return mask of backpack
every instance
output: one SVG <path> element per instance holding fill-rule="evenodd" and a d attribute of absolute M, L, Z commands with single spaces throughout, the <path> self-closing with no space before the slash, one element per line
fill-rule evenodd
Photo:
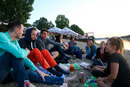
<path fill-rule="evenodd" d="M 82 53 L 79 48 L 80 47 L 75 46 L 74 45 L 72 49 L 74 54 L 75 56 L 76 54 L 76 58 L 82 59 Z"/>
<path fill-rule="evenodd" d="M 82 59 L 82 54 L 80 50 L 75 50 L 74 53 L 75 56 L 76 54 L 76 58 Z"/>

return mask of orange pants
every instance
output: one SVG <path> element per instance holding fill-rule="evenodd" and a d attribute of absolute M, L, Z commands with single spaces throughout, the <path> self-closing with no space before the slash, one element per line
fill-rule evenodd
<path fill-rule="evenodd" d="M 52 68 L 57 65 L 57 64 L 53 57 L 52 57 L 47 49 L 45 49 L 41 51 L 38 50 L 40 49 L 35 48 L 31 51 L 30 52 L 27 57 L 36 65 L 38 61 L 39 62 L 41 66 L 45 69 L 46 69 L 50 67 L 52 67 Z"/>

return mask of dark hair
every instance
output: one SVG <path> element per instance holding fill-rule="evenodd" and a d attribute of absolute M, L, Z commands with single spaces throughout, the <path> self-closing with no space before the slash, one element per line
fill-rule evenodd
<path fill-rule="evenodd" d="M 70 39 L 71 40 L 75 37 L 71 36 Z"/>
<path fill-rule="evenodd" d="M 31 34 L 33 30 L 37 31 L 36 28 L 32 28 L 31 32 Z"/>
<path fill-rule="evenodd" d="M 44 31 L 48 33 L 48 30 L 44 28 L 41 30 L 41 35 Z"/>
<path fill-rule="evenodd" d="M 58 43 L 62 42 L 60 40 L 61 34 L 59 34 L 55 36 L 56 38 L 55 42 L 60 42 Z"/>
<path fill-rule="evenodd" d="M 22 23 L 18 21 L 13 21 L 9 23 L 7 27 L 8 27 L 8 31 L 13 32 L 16 27 L 20 28 Z"/>

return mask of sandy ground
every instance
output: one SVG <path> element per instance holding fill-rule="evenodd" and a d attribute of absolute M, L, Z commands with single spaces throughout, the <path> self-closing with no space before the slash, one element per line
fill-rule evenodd
<path fill-rule="evenodd" d="M 78 76 L 74 81 L 70 82 L 69 81 L 68 87 L 83 87 L 83 83 L 80 83 L 79 78 L 79 74 L 80 72 L 84 72 L 84 84 L 87 80 L 88 79 L 89 79 L 91 75 L 91 71 L 85 70 L 87 69 L 79 68 L 81 69 L 77 70 L 70 72 L 71 73 L 67 76 L 73 76 L 71 75 L 77 74 Z M 70 64 L 74 63 L 78 63 L 85 62 L 90 63 L 91 66 L 92 62 L 89 60 L 88 60 L 85 58 L 86 54 L 83 54 L 83 56 L 81 60 L 79 59 L 75 59 L 77 60 L 70 59 L 69 62 Z M 59 85 L 49 85 L 38 83 L 32 83 L 37 87 L 59 87 Z M 15 82 L 11 82 L 13 83 L 4 84 L 0 84 L 0 87 L 18 87 L 17 83 Z M 78 46 L 82 49 L 86 50 L 84 49 L 86 45 L 86 43 L 77 41 L 76 41 Z M 129 64 L 130 62 L 130 57 L 129 59 L 130 55 L 130 51 L 126 51 L 125 53 L 124 51 L 124 55 L 128 62 Z M 70 40 L 65 40 L 65 38 L 63 41 L 67 42 Z M 72 57 L 69 55 L 68 55 L 68 56 Z"/>

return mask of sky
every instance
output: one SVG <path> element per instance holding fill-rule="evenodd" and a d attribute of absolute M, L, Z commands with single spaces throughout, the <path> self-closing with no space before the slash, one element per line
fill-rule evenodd
<path fill-rule="evenodd" d="M 52 22 L 55 26 L 55 21 L 57 16 L 61 14 L 64 15 L 65 15 L 65 17 L 69 19 L 69 26 L 72 26 L 70 25 L 75 24 L 79 26 L 85 33 L 90 32 L 94 32 L 94 36 L 97 38 L 110 37 L 115 36 L 119 36 L 130 35 L 130 0 L 35 0 L 33 6 L 34 10 L 31 13 L 30 19 L 27 22 L 31 24 L 35 21 L 40 19 L 41 17 L 45 17 L 48 21 L 52 21 Z"/>

